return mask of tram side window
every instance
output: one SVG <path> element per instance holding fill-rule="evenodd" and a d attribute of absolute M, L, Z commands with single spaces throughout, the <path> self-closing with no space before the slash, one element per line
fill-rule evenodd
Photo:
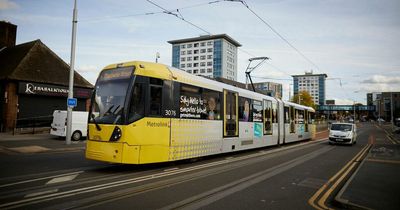
<path fill-rule="evenodd" d="M 286 107 L 285 105 L 284 110 L 284 123 L 286 124 L 290 123 L 289 114 L 289 107 Z"/>
<path fill-rule="evenodd" d="M 221 118 L 221 111 L 220 94 L 219 92 L 203 88 L 202 100 L 203 100 L 205 108 L 206 113 L 202 115 L 202 119 L 213 120 L 220 120 Z"/>
<path fill-rule="evenodd" d="M 276 103 L 272 103 L 272 122 L 274 123 L 278 123 L 278 116 L 277 105 Z"/>
<path fill-rule="evenodd" d="M 246 98 L 242 97 L 239 97 L 239 121 L 246 122 L 250 122 L 252 121 L 251 117 L 252 113 L 251 108 L 251 99 Z"/>
<path fill-rule="evenodd" d="M 304 124 L 304 110 L 297 110 L 297 118 L 298 124 Z"/>
<path fill-rule="evenodd" d="M 150 106 L 149 115 L 152 116 L 161 116 L 162 114 L 161 109 L 162 111 L 162 93 L 163 85 L 162 87 L 163 82 L 161 79 L 151 78 L 150 79 Z"/>
<path fill-rule="evenodd" d="M 253 122 L 263 122 L 263 115 L 262 108 L 263 110 L 262 103 L 261 101 L 254 100 L 253 103 Z"/>
<path fill-rule="evenodd" d="M 271 135 L 272 133 L 272 102 L 267 100 L 268 101 L 264 101 L 264 107 L 265 117 L 265 121 L 264 134 L 267 135 Z"/>
<path fill-rule="evenodd" d="M 134 86 L 131 99 L 130 105 L 128 118 L 128 122 L 131 123 L 144 117 L 145 94 L 144 85 L 145 84 L 140 83 L 136 83 Z"/>
<path fill-rule="evenodd" d="M 213 120 L 221 120 L 221 111 L 220 93 L 216 91 L 210 90 L 203 88 L 185 84 L 181 84 L 180 95 L 180 118 L 198 119 Z"/>
<path fill-rule="evenodd" d="M 292 106 L 290 106 L 290 133 L 295 133 L 295 108 Z"/>

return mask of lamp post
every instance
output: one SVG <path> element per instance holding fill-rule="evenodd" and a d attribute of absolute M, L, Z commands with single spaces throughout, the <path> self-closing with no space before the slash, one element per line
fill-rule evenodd
<path fill-rule="evenodd" d="M 393 107 L 393 92 L 391 92 L 391 117 L 392 129 L 394 129 L 394 115 L 393 110 L 394 112 Z"/>
<path fill-rule="evenodd" d="M 356 110 L 355 112 L 356 108 L 356 102 L 354 99 L 353 104 L 353 113 L 354 119 L 353 120 L 353 124 L 355 124 L 356 118 Z"/>
<path fill-rule="evenodd" d="M 160 58 L 160 53 L 158 51 L 156 54 L 156 58 L 155 62 L 158 63 L 158 59 Z"/>
<path fill-rule="evenodd" d="M 73 93 L 74 73 L 75 53 L 76 37 L 77 16 L 76 0 L 74 2 L 72 31 L 71 50 L 70 67 L 69 80 L 69 84 L 68 99 L 72 99 L 73 97 Z M 66 139 L 66 143 L 67 145 L 71 144 L 72 118 L 72 114 L 73 108 L 72 106 L 68 106 L 67 111 L 67 122 Z"/>

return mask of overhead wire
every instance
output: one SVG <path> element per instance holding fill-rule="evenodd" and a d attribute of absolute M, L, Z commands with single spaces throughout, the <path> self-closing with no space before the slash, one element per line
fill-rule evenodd
<path fill-rule="evenodd" d="M 159 11 L 155 12 L 148 12 L 135 14 L 125 15 L 108 16 L 98 17 L 94 17 L 84 18 L 79 22 L 88 22 L 106 20 L 113 19 L 124 18 L 140 16 L 153 15 L 158 14 L 165 13 L 165 11 Z M 215 0 L 217 1 L 212 1 L 196 4 L 178 8 L 177 9 L 169 10 L 169 11 L 173 12 L 172 11 L 188 9 L 206 5 L 214 4 L 220 2 L 224 0 Z"/>
<path fill-rule="evenodd" d="M 186 20 L 179 11 L 179 9 L 176 9 L 177 14 L 164 8 L 150 0 L 147 0 L 147 2 L 148 2 L 159 8 L 163 10 L 163 13 L 175 16 L 176 18 L 180 19 L 185 22 L 202 31 L 210 35 L 211 35 L 211 33 L 204 29 L 199 26 L 198 26 L 191 22 Z"/>
<path fill-rule="evenodd" d="M 319 72 L 320 70 L 320 69 L 316 64 L 297 48 L 291 43 L 282 35 L 270 24 L 260 16 L 252 9 L 249 6 L 244 0 L 225 0 L 228 1 L 235 2 L 239 2 L 243 5 L 260 20 L 273 32 L 281 39 L 287 44 L 294 50 L 302 57 L 308 62 L 314 66 Z"/>

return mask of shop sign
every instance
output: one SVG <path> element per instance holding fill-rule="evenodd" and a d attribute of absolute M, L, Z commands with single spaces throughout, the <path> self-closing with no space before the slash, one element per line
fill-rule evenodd
<path fill-rule="evenodd" d="M 63 86 L 51 85 L 47 84 L 33 83 L 21 82 L 19 83 L 18 92 L 19 94 L 36 95 L 50 96 L 54 96 L 67 97 L 68 95 L 68 87 Z M 81 98 L 90 98 L 91 94 L 92 91 L 90 89 L 78 88 L 74 88 L 74 97 Z"/>

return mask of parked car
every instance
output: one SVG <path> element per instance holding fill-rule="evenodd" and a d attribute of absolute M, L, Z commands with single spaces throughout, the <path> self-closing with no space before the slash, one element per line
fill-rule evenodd
<path fill-rule="evenodd" d="M 355 138 L 357 137 L 356 124 L 350 123 L 333 123 L 330 128 L 329 137 L 329 144 L 333 144 L 337 143 L 342 144 L 351 144 L 349 145 L 355 144 L 357 139 Z"/>
<path fill-rule="evenodd" d="M 77 141 L 81 139 L 82 137 L 86 137 L 87 135 L 88 112 L 77 111 L 73 111 L 72 114 L 72 132 L 71 139 Z M 66 137 L 67 119 L 67 111 L 65 110 L 55 110 L 53 114 L 53 121 L 51 125 L 51 127 L 50 134 L 53 135 L 61 137 Z"/>
<path fill-rule="evenodd" d="M 400 118 L 396 118 L 394 121 L 394 124 L 399 127 L 400 127 Z"/>
<path fill-rule="evenodd" d="M 385 122 L 385 120 L 381 118 L 379 118 L 378 117 L 377 122 Z"/>

